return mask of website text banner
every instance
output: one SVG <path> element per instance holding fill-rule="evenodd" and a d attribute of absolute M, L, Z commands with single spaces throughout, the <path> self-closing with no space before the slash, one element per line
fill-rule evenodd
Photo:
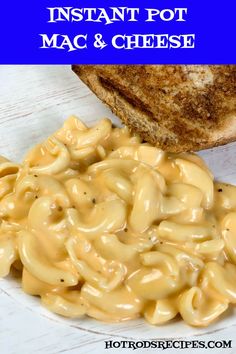
<path fill-rule="evenodd" d="M 0 7 L 1 21 L 0 19 L 1 39 L 0 64 L 69 64 L 73 63 L 82 64 L 236 64 L 236 0 L 215 1 L 211 0 L 92 0 L 39 0 L 30 2 L 27 0 L 11 1 L 2 0 Z"/>

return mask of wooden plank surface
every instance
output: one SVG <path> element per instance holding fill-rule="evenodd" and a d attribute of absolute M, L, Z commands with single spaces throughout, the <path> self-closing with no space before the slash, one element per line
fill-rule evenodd
<path fill-rule="evenodd" d="M 127 350 L 116 349 L 104 351 L 104 340 L 113 340 L 149 338 L 155 338 L 186 337 L 190 339 L 206 340 L 233 339 L 236 322 L 233 315 L 228 313 L 225 319 L 208 329 L 195 330 L 183 325 L 182 323 L 163 328 L 149 326 L 142 321 L 130 322 L 119 325 L 106 325 L 93 320 L 69 321 L 50 314 L 41 308 L 38 300 L 25 295 L 19 288 L 19 284 L 9 279 L 0 279 L 0 354 L 22 354 L 43 353 L 47 354 L 68 353 L 115 353 L 119 352 L 132 353 L 133 349 Z M 5 156 L 15 161 L 20 161 L 27 150 L 59 127 L 67 116 L 74 114 L 89 123 L 105 116 L 111 117 L 117 124 L 118 121 L 110 112 L 78 79 L 72 72 L 69 66 L 0 66 L 0 154 Z M 201 154 L 210 166 L 217 178 L 232 183 L 236 183 L 236 143 L 202 152 Z M 236 344 L 233 342 L 234 348 L 230 349 L 217 350 L 217 353 L 232 354 L 236 352 Z M 205 353 L 205 350 L 188 350 L 188 353 Z M 146 350 L 138 350 L 138 353 L 147 352 Z M 166 349 L 165 353 L 174 353 Z M 148 352 L 156 353 L 157 349 Z"/>

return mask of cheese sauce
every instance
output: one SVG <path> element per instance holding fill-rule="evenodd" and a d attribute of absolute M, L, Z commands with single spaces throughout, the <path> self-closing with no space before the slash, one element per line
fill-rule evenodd
<path fill-rule="evenodd" d="M 127 128 L 114 128 L 108 119 L 102 120 L 90 129 L 74 117 L 70 117 L 61 129 L 43 143 L 37 146 L 30 151 L 21 165 L 14 164 L 1 157 L 0 164 L 0 276 L 6 276 L 13 267 L 22 273 L 22 288 L 28 294 L 40 296 L 43 304 L 50 310 L 60 315 L 75 318 L 85 315 L 104 321 L 121 321 L 143 316 L 149 323 L 159 325 L 171 320 L 179 313 L 188 324 L 195 326 L 207 326 L 236 301 L 236 188 L 231 185 L 215 182 L 211 173 L 200 158 L 193 154 L 169 154 L 140 140 L 139 136 L 131 136 Z"/>

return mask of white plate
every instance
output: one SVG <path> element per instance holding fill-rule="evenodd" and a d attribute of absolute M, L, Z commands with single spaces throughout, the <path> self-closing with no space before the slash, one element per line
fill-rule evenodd
<path fill-rule="evenodd" d="M 69 66 L 1 66 L 0 71 L 0 131 L 1 135 L 0 144 L 0 154 L 15 161 L 20 161 L 27 150 L 33 145 L 42 140 L 56 130 L 70 114 L 75 114 L 89 124 L 107 115 L 117 124 L 118 120 L 110 112 L 77 78 L 71 71 Z M 15 336 L 23 337 L 22 347 L 25 352 L 42 348 L 42 336 L 50 330 L 62 328 L 66 338 L 63 342 L 59 337 L 55 343 L 55 337 L 47 339 L 47 347 L 43 348 L 44 353 L 56 353 L 64 346 L 66 352 L 72 353 L 78 346 L 74 345 L 74 339 L 71 333 L 76 333 L 75 338 L 88 338 L 86 343 L 82 344 L 83 352 L 95 352 L 98 348 L 96 343 L 102 343 L 103 338 L 149 339 L 174 338 L 210 335 L 224 328 L 224 334 L 230 335 L 236 322 L 236 315 L 232 308 L 216 323 L 205 329 L 198 329 L 187 326 L 179 320 L 167 325 L 160 327 L 151 326 L 142 320 L 138 320 L 119 324 L 104 324 L 88 318 L 79 320 L 68 320 L 52 314 L 40 306 L 38 299 L 25 295 L 14 279 L 0 279 L 0 344 L 3 343 L 3 353 L 19 353 L 19 340 L 15 340 Z M 206 151 L 200 153 L 210 167 L 217 179 L 236 184 L 236 143 Z M 34 325 L 36 319 L 42 324 L 39 328 Z M 5 333 L 14 340 L 7 342 Z M 21 322 L 28 316 L 27 322 Z M 13 311 L 17 311 L 17 317 Z M 17 343 L 17 347 L 13 346 Z"/>

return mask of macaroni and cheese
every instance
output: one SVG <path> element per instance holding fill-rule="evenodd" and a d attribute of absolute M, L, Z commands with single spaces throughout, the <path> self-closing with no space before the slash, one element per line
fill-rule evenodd
<path fill-rule="evenodd" d="M 59 130 L 43 143 L 32 148 L 21 165 L 0 158 L 0 276 L 7 276 L 13 267 L 22 274 L 22 288 L 27 294 L 40 296 L 43 305 L 52 311 L 63 316 L 76 318 L 86 315 L 102 321 L 121 321 L 143 316 L 150 324 L 159 325 L 168 322 L 179 314 L 189 324 L 195 326 L 207 326 L 225 311 L 231 303 L 236 303 L 236 186 L 213 182 L 213 175 L 198 156 L 190 153 L 170 154 L 141 141 L 138 136 L 132 136 L 126 128 L 113 128 L 110 120 L 104 119 L 90 129 L 74 117 L 70 117 Z"/>

